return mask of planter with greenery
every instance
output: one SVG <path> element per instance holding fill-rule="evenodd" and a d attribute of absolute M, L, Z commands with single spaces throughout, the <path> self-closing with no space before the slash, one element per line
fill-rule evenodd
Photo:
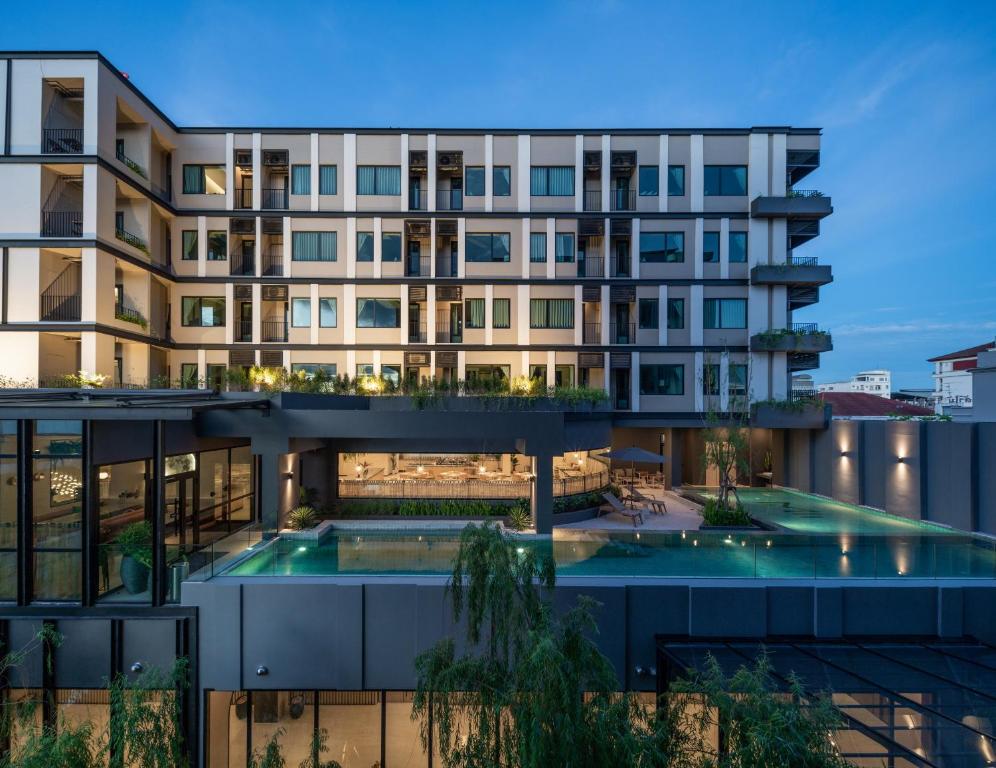
<path fill-rule="evenodd" d="M 121 554 L 120 575 L 122 583 L 129 594 L 137 594 L 148 591 L 152 562 L 152 528 L 148 520 L 130 524 L 121 530 L 115 541 L 117 548 Z"/>
<path fill-rule="evenodd" d="M 315 509 L 309 506 L 302 505 L 295 508 L 288 514 L 287 521 L 287 527 L 295 531 L 303 531 L 313 528 L 319 521 L 317 513 Z"/>
<path fill-rule="evenodd" d="M 742 508 L 734 504 L 726 507 L 721 506 L 716 499 L 709 498 L 702 509 L 703 521 L 703 528 L 714 527 L 754 527 L 749 514 Z"/>

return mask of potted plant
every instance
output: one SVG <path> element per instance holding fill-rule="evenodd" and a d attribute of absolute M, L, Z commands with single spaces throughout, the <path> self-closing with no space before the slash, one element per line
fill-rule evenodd
<path fill-rule="evenodd" d="M 122 556 L 120 567 L 120 577 L 125 589 L 131 594 L 138 594 L 148 590 L 152 561 L 152 530 L 149 522 L 143 521 L 129 524 L 116 537 L 116 545 Z"/>

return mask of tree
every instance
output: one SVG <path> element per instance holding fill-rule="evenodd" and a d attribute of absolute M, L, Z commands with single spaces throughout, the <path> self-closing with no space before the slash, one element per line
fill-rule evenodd
<path fill-rule="evenodd" d="M 706 363 L 703 367 L 703 377 L 701 385 L 708 398 L 703 433 L 703 469 L 714 467 L 718 470 L 718 484 L 716 508 L 720 515 L 725 515 L 737 508 L 742 508 L 737 486 L 738 476 L 749 475 L 750 429 L 750 404 L 751 394 L 749 370 L 740 392 L 728 396 L 726 409 L 722 412 L 715 405 L 715 398 L 723 383 L 719 379 L 720 363 Z M 730 501 L 731 494 L 736 501 L 735 505 Z"/>

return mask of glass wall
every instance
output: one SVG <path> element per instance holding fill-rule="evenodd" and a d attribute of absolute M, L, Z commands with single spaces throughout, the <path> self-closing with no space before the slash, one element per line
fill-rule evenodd
<path fill-rule="evenodd" d="M 16 601 L 16 558 L 18 525 L 17 524 L 17 421 L 3 420 L 0 423 L 0 601 Z"/>
<path fill-rule="evenodd" d="M 77 601 L 81 599 L 81 562 L 83 490 L 82 457 L 82 421 L 48 421 L 35 421 L 32 462 L 32 509 L 34 572 L 34 600 Z"/>
<path fill-rule="evenodd" d="M 98 596 L 103 599 L 119 601 L 148 602 L 151 598 L 149 579 L 151 563 L 151 530 L 147 522 L 147 489 L 148 463 L 144 460 L 102 466 L 97 467 L 99 541 L 98 560 Z M 142 552 L 134 551 L 136 547 L 143 548 Z"/>

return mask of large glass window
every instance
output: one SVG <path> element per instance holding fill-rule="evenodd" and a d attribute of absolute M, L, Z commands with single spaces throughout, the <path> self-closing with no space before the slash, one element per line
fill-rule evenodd
<path fill-rule="evenodd" d="M 530 299 L 530 327 L 536 329 L 569 329 L 574 327 L 574 299 Z"/>
<path fill-rule="evenodd" d="M 400 166 L 357 166 L 357 195 L 400 195 Z"/>
<path fill-rule="evenodd" d="M 747 244 L 748 232 L 729 232 L 729 263 L 745 263 L 747 260 Z"/>
<path fill-rule="evenodd" d="M 32 536 L 34 555 L 34 600 L 80 601 L 81 597 L 81 531 L 84 487 L 82 468 L 82 421 L 35 421 L 32 464 Z"/>
<path fill-rule="evenodd" d="M 493 328 L 498 329 L 506 329 L 510 328 L 510 299 L 506 298 L 493 298 Z"/>
<path fill-rule="evenodd" d="M 547 239 L 546 233 L 538 232 L 530 233 L 530 262 L 535 263 L 545 263 L 547 259 L 546 247 Z"/>
<path fill-rule="evenodd" d="M 184 230 L 182 233 L 182 249 L 181 256 L 182 260 L 192 260 L 196 261 L 198 258 L 198 243 L 197 239 L 198 233 L 196 230 Z"/>
<path fill-rule="evenodd" d="M 574 383 L 574 365 L 564 364 L 562 365 L 555 365 L 554 370 L 555 379 L 553 384 L 557 387 L 573 387 Z"/>
<path fill-rule="evenodd" d="M 337 297 L 326 297 L 319 299 L 319 327 L 326 328 L 333 328 L 337 326 Z"/>
<path fill-rule="evenodd" d="M 677 263 L 684 262 L 684 232 L 648 232 L 640 234 L 640 259 L 642 263 Z"/>
<path fill-rule="evenodd" d="M 291 323 L 292 327 L 310 327 L 311 323 L 311 302 L 310 298 L 292 298 L 291 303 Z"/>
<path fill-rule="evenodd" d="M 319 165 L 319 195 L 337 195 L 337 165 Z"/>
<path fill-rule="evenodd" d="M 510 196 L 511 192 L 511 170 L 510 166 L 494 166 L 493 171 L 493 196 Z"/>
<path fill-rule="evenodd" d="M 640 298 L 638 304 L 639 329 L 657 329 L 659 325 L 659 300 L 656 298 Z"/>
<path fill-rule="evenodd" d="M 532 166 L 530 179 L 532 196 L 573 196 L 575 184 L 575 168 L 571 166 Z"/>
<path fill-rule="evenodd" d="M 685 196 L 685 167 L 682 165 L 668 165 L 668 196 Z"/>
<path fill-rule="evenodd" d="M 705 364 L 703 367 L 703 394 L 706 396 L 718 396 L 720 393 L 720 366 L 717 364 Z"/>
<path fill-rule="evenodd" d="M 209 194 L 220 195 L 226 193 L 226 170 L 224 165 L 208 165 L 184 164 L 182 170 L 182 188 L 184 194 Z"/>
<path fill-rule="evenodd" d="M 225 325 L 225 299 L 221 297 L 182 297 L 181 301 L 182 309 L 182 325 L 188 327 L 221 327 Z"/>
<path fill-rule="evenodd" d="M 357 232 L 357 249 L 356 258 L 357 262 L 372 262 L 374 259 L 374 241 L 372 232 Z"/>
<path fill-rule="evenodd" d="M 555 236 L 555 261 L 559 263 L 573 263 L 575 260 L 574 235 L 570 233 L 557 233 Z"/>
<path fill-rule="evenodd" d="M 189 389 L 196 389 L 198 385 L 198 372 L 199 368 L 197 363 L 181 363 L 181 387 Z"/>
<path fill-rule="evenodd" d="M 296 164 L 291 167 L 291 193 L 298 195 L 309 195 L 311 190 L 311 170 L 310 165 Z"/>
<path fill-rule="evenodd" d="M 736 165 L 705 165 L 703 172 L 704 196 L 743 196 L 747 194 L 747 167 Z"/>
<path fill-rule="evenodd" d="M 728 373 L 728 388 L 730 397 L 742 397 L 747 395 L 748 368 L 746 364 L 738 364 L 730 363 Z"/>
<path fill-rule="evenodd" d="M 510 235 L 506 233 L 467 233 L 466 238 L 466 252 L 465 257 L 467 262 L 508 262 L 510 258 Z"/>
<path fill-rule="evenodd" d="M 703 232 L 703 261 L 706 263 L 718 263 L 720 260 L 720 255 L 719 232 Z"/>
<path fill-rule="evenodd" d="M 640 395 L 684 395 L 684 366 L 680 364 L 652 364 L 640 366 Z"/>
<path fill-rule="evenodd" d="M 382 252 L 381 254 L 382 262 L 401 262 L 402 240 L 401 233 L 382 233 Z"/>
<path fill-rule="evenodd" d="M 230 494 L 231 502 L 231 519 L 238 522 L 249 522 L 252 518 L 252 496 L 253 492 L 252 471 L 252 456 L 250 446 L 242 446 L 231 449 L 230 465 L 231 469 Z"/>
<path fill-rule="evenodd" d="M 723 298 L 721 299 L 705 299 L 703 303 L 703 323 L 705 329 L 746 329 L 747 315 L 746 299 L 732 298 Z"/>
<path fill-rule="evenodd" d="M 333 231 L 293 231 L 292 236 L 292 261 L 318 261 L 333 262 L 337 260 L 337 233 Z"/>
<path fill-rule="evenodd" d="M 223 261 L 227 260 L 227 231 L 207 231 L 207 261 Z"/>
<path fill-rule="evenodd" d="M 400 300 L 394 299 L 368 298 L 357 298 L 357 318 L 356 323 L 358 328 L 400 328 Z"/>
<path fill-rule="evenodd" d="M 17 422 L 13 420 L 2 420 L 0 424 L 0 601 L 12 601 L 16 599 L 16 559 L 18 526 L 17 519 Z"/>
<path fill-rule="evenodd" d="M 291 363 L 291 373 L 304 373 L 306 377 L 311 378 L 320 371 L 328 378 L 334 378 L 337 374 L 337 364 L 298 363 Z"/>
<path fill-rule="evenodd" d="M 659 196 L 659 171 L 658 166 L 640 166 L 638 182 L 640 196 Z"/>
<path fill-rule="evenodd" d="M 685 302 L 683 298 L 669 298 L 667 302 L 667 325 L 668 329 L 679 330 L 684 329 L 685 325 L 684 316 L 685 318 Z"/>
<path fill-rule="evenodd" d="M 229 487 L 229 450 L 224 449 L 199 453 L 199 513 L 201 530 L 213 530 L 218 531 L 227 530 Z"/>
<path fill-rule="evenodd" d="M 142 535 L 152 533 L 147 526 L 146 493 L 147 469 L 146 460 L 98 466 L 97 477 L 99 509 L 98 594 L 113 600 L 150 602 L 149 582 L 151 563 L 151 537 L 148 538 L 145 550 L 136 554 L 130 546 L 124 552 L 121 543 L 127 540 L 133 545 L 142 543 Z"/>
<path fill-rule="evenodd" d="M 465 168 L 465 181 L 464 192 L 466 196 L 485 196 L 485 168 L 482 166 L 469 166 Z"/>
<path fill-rule="evenodd" d="M 466 310 L 465 327 L 471 329 L 480 329 L 485 327 L 485 300 L 482 298 L 471 298 L 466 300 Z"/>
<path fill-rule="evenodd" d="M 510 375 L 510 366 L 506 365 L 469 365 L 466 366 L 465 374 L 467 382 L 476 383 L 485 383 L 496 384 L 504 382 L 508 382 Z"/>

